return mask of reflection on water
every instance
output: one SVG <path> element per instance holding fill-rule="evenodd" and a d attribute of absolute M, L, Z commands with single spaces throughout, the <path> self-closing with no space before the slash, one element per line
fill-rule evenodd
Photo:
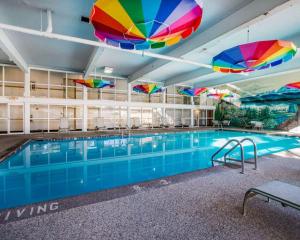
<path fill-rule="evenodd" d="M 137 136 L 129 138 L 116 138 L 46 142 L 32 142 L 6 161 L 0 164 L 0 208 L 14 207 L 19 205 L 81 194 L 82 193 L 96 191 L 159 178 L 177 174 L 211 167 L 210 159 L 213 153 L 223 145 L 230 138 L 242 138 L 246 136 L 254 139 L 258 146 L 258 154 L 263 155 L 284 150 L 288 147 L 294 148 L 299 146 L 298 140 L 294 138 L 273 137 L 262 135 L 237 132 L 219 132 L 209 131 L 203 132 L 168 134 L 145 136 Z M 251 157 L 252 151 L 250 144 L 246 149 L 246 158 Z M 237 150 L 233 155 L 239 154 Z"/>

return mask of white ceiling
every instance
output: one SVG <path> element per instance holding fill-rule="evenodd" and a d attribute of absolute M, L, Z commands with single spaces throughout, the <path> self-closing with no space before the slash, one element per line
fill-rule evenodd
<path fill-rule="evenodd" d="M 0 55 L 1 63 L 11 63 L 11 61 L 10 61 L 8 56 L 1 50 L 1 47 L 0 50 Z"/>
<path fill-rule="evenodd" d="M 233 29 L 230 33 L 219 37 L 217 41 L 210 41 L 202 47 L 189 45 L 193 42 L 197 42 L 206 31 L 214 30 L 218 24 L 228 17 L 244 18 L 238 15 L 241 9 L 249 7 L 249 13 L 260 1 L 254 0 L 222 0 L 220 5 L 220 0 L 204 0 L 204 14 L 202 23 L 198 31 L 189 39 L 169 48 L 153 51 L 160 54 L 169 55 L 175 53 L 179 47 L 183 48 L 187 47 L 192 50 L 180 55 L 185 59 L 207 64 L 211 64 L 212 57 L 225 49 L 251 41 L 256 41 L 270 39 L 278 39 L 295 40 L 300 47 L 300 0 L 286 0 L 289 4 L 280 6 L 285 0 L 274 0 L 263 3 L 269 4 L 278 2 L 278 6 L 271 14 L 259 18 L 260 20 L 242 22 L 246 26 L 237 30 Z M 53 32 L 65 35 L 96 41 L 93 32 L 93 26 L 80 21 L 81 16 L 89 16 L 93 0 L 78 1 L 70 0 L 11 0 L 7 1 L 1 0 L 0 5 L 0 23 L 46 31 L 47 22 L 45 9 L 51 9 L 53 13 Z M 172 83 L 173 78 L 178 83 L 194 85 L 209 85 L 226 83 L 232 81 L 244 80 L 252 76 L 230 76 L 218 73 L 201 74 L 204 70 L 196 66 L 182 63 L 170 62 L 161 66 L 155 65 L 156 60 L 152 58 L 104 48 L 93 67 L 98 73 L 106 66 L 114 68 L 114 75 L 126 77 L 132 76 L 142 69 L 148 69 L 147 73 L 141 77 L 151 81 L 158 81 Z M 84 72 L 95 48 L 92 46 L 74 43 L 9 31 L 5 31 L 11 42 L 29 66 L 38 66 L 48 68 Z M 282 71 L 290 70 L 289 67 L 300 68 L 300 57 L 286 67 L 282 68 Z M 0 49 L 0 63 L 8 63 L 8 57 Z M 256 72 L 253 76 L 258 76 L 264 72 L 257 74 Z M 272 73 L 273 68 L 265 73 Z M 188 77 L 193 72 L 193 78 Z M 249 28 L 249 39 L 247 32 Z"/>

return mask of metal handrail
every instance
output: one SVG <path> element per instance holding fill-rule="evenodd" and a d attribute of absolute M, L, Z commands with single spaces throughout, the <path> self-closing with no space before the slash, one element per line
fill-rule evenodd
<path fill-rule="evenodd" d="M 239 145 L 241 146 L 240 142 L 236 139 L 232 139 L 230 140 L 219 149 L 218 151 L 213 154 L 211 158 L 212 164 L 214 167 L 214 160 L 215 162 L 214 158 L 226 147 L 231 143 L 233 142 L 237 142 L 236 143 L 235 147 Z M 224 160 L 226 161 L 225 158 Z"/>
<path fill-rule="evenodd" d="M 241 144 L 247 141 L 251 142 L 253 146 L 254 154 L 254 166 L 255 164 L 254 170 L 257 170 L 258 169 L 257 158 L 257 146 L 253 139 L 249 138 L 245 138 L 238 142 L 242 143 Z M 237 145 L 236 145 L 224 154 L 224 159 L 226 164 L 226 159 L 229 154 L 236 149 Z"/>
<path fill-rule="evenodd" d="M 245 138 L 239 142 L 241 142 L 241 144 L 246 141 L 248 141 L 252 143 L 253 144 L 254 156 L 254 166 L 255 164 L 254 170 L 257 170 L 258 169 L 257 158 L 257 146 L 253 139 L 249 138 Z"/>
<path fill-rule="evenodd" d="M 239 161 L 239 160 L 227 158 L 228 154 L 229 154 L 239 146 L 240 148 L 241 159 L 242 169 L 241 173 L 243 174 L 245 169 L 244 165 L 245 163 L 244 152 L 244 148 L 242 144 L 243 142 L 248 141 L 252 143 L 253 144 L 254 154 L 254 160 L 255 168 L 253 169 L 257 170 L 258 167 L 257 162 L 257 148 L 256 144 L 252 139 L 248 138 L 245 138 L 240 141 L 236 139 L 232 139 L 230 140 L 224 145 L 215 153 L 213 154 L 211 158 L 212 164 L 214 167 L 214 162 L 218 160 L 214 160 L 215 157 L 226 147 L 230 144 L 230 143 L 235 142 L 237 143 L 224 154 L 224 162 L 226 165 L 226 160 L 228 159 L 234 161 Z"/>

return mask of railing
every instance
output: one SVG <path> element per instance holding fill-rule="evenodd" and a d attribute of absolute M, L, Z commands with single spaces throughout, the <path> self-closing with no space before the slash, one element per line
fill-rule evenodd
<path fill-rule="evenodd" d="M 245 161 L 243 143 L 247 141 L 252 143 L 254 152 L 254 166 L 255 164 L 254 170 L 256 170 L 258 169 L 257 158 L 257 147 L 255 143 L 252 139 L 248 138 L 245 138 L 241 140 L 233 139 L 229 140 L 226 144 L 221 147 L 217 152 L 213 154 L 211 159 L 212 163 L 213 167 L 214 166 L 214 162 L 222 163 L 226 164 L 228 159 L 230 161 L 241 162 L 242 168 L 241 174 L 242 172 L 242 175 L 245 171 L 245 163 L 248 163 L 253 164 L 253 162 L 247 161 Z M 224 161 L 216 160 L 215 157 L 224 149 L 230 144 L 232 143 L 235 142 L 236 144 L 226 152 L 223 156 Z M 228 157 L 229 154 L 234 151 L 237 147 L 240 147 L 240 152 L 241 160 Z"/>

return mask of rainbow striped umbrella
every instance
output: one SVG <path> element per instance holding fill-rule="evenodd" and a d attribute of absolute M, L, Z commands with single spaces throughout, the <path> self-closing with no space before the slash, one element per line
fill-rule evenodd
<path fill-rule="evenodd" d="M 114 85 L 111 81 L 98 79 L 90 79 L 86 80 L 80 79 L 74 79 L 73 81 L 78 84 L 84 85 L 85 86 L 89 88 L 99 88 L 110 87 L 110 88 L 114 87 Z"/>
<path fill-rule="evenodd" d="M 91 13 L 90 20 L 95 30 L 95 36 L 108 44 L 126 49 L 133 49 L 142 50 L 152 48 L 159 48 L 172 45 L 177 43 L 182 39 L 189 37 L 193 32 L 197 30 L 201 22 L 203 13 L 202 4 L 197 0 L 110 0 L 97 0 L 94 5 Z"/>
<path fill-rule="evenodd" d="M 178 92 L 181 95 L 183 95 L 191 97 L 199 96 L 201 94 L 207 92 L 208 89 L 206 88 L 181 88 L 183 89 L 178 89 L 177 93 Z"/>
<path fill-rule="evenodd" d="M 207 96 L 208 98 L 220 100 L 224 99 L 224 98 L 226 94 L 224 93 L 211 93 L 207 94 Z"/>
<path fill-rule="evenodd" d="M 133 89 L 135 92 L 147 94 L 151 95 L 157 93 L 162 92 L 163 90 L 163 88 L 159 86 L 158 86 L 155 84 L 144 84 L 140 85 L 137 85 L 133 87 Z"/>
<path fill-rule="evenodd" d="M 285 85 L 285 88 L 296 89 L 300 90 L 300 82 L 295 82 L 297 83 L 292 83 Z"/>
<path fill-rule="evenodd" d="M 233 73 L 252 72 L 252 71 L 265 69 L 279 65 L 292 59 L 295 55 L 297 51 L 297 47 L 291 42 L 278 40 L 271 40 L 269 41 L 264 41 L 249 43 L 242 45 L 240 45 L 224 51 L 214 57 L 212 63 L 214 71 L 226 73 Z"/>

